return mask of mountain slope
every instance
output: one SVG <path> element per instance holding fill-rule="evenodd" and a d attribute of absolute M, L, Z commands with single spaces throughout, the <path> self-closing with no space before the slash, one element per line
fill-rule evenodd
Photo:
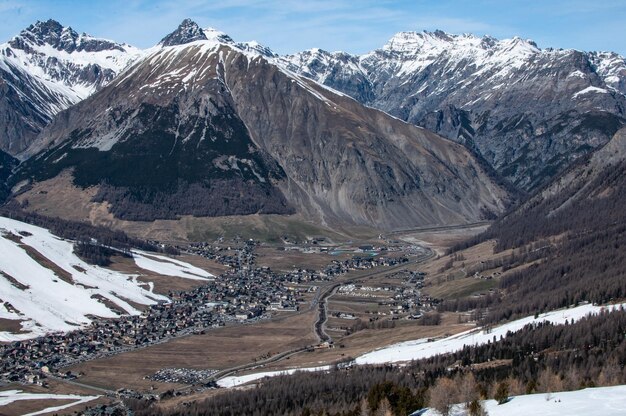
<path fill-rule="evenodd" d="M 569 306 L 583 301 L 603 303 L 626 297 L 626 256 L 622 247 L 626 246 L 626 212 L 623 208 L 626 203 L 626 129 L 621 129 L 604 147 L 574 165 L 527 201 L 499 219 L 484 233 L 474 239 L 472 243 L 496 239 L 495 251 L 514 249 L 509 260 L 504 260 L 507 272 L 499 283 L 503 296 L 483 299 L 482 307 L 488 307 L 487 321 L 495 322 L 517 316 Z"/>
<path fill-rule="evenodd" d="M 6 183 L 14 168 L 17 166 L 18 162 L 17 160 L 8 154 L 0 150 L 0 203 L 6 199 L 10 192 Z"/>
<path fill-rule="evenodd" d="M 519 188 L 528 191 L 537 188 L 579 157 L 606 143 L 625 122 L 626 62 L 617 54 L 564 50 L 540 49 L 531 41 L 515 38 L 500 41 L 490 37 L 459 36 L 437 31 L 432 33 L 403 32 L 396 35 L 382 48 L 360 56 L 354 56 L 340 52 L 331 53 L 316 49 L 280 58 L 281 64 L 287 68 L 350 95 L 361 102 L 460 142 L 481 155 L 501 174 Z"/>
<path fill-rule="evenodd" d="M 166 37 L 190 44 L 162 46 L 127 70 L 102 90 L 59 115 L 27 152 L 43 151 L 25 162 L 13 181 L 28 178 L 41 181 L 55 176 L 65 169 L 73 169 L 74 181 L 79 186 L 100 186 L 98 197 L 112 203 L 112 211 L 119 217 L 131 219 L 175 218 L 184 214 L 209 215 L 300 212 L 325 223 L 365 224 L 388 228 L 404 228 L 418 225 L 473 221 L 502 211 L 508 197 L 463 147 L 360 104 L 349 98 L 282 69 L 266 58 L 267 51 L 217 36 L 196 40 L 182 36 L 190 31 L 189 22 L 182 22 L 177 34 Z"/>
<path fill-rule="evenodd" d="M 515 241 L 531 240 L 559 234 L 565 232 L 585 234 L 591 230 L 606 232 L 618 228 L 620 235 L 626 220 L 624 210 L 620 208 L 626 201 L 626 127 L 617 132 L 607 144 L 569 169 L 515 210 L 502 218 L 494 225 L 492 233 L 498 234 L 503 247 L 515 245 Z"/>
<path fill-rule="evenodd" d="M 46 229 L 0 216 L 0 248 L 3 254 L 0 258 L 0 319 L 20 321 L 21 331 L 0 331 L 0 341 L 4 342 L 32 338 L 51 332 L 75 330 L 90 323 L 90 317 L 116 318 L 123 314 L 139 315 L 138 305 L 152 305 L 158 302 L 168 302 L 170 298 L 153 292 L 154 284 L 145 289 L 137 274 L 130 275 L 90 264 L 75 255 L 73 243 L 53 235 Z M 161 263 L 136 251 L 133 255 L 139 269 L 165 275 L 177 268 L 176 276 L 188 279 L 203 280 L 212 277 L 208 273 L 182 262 L 172 263 L 165 257 L 160 257 Z"/>
<path fill-rule="evenodd" d="M 79 34 L 69 27 L 65 27 L 53 20 L 33 24 L 7 43 L 0 45 L 0 118 L 3 127 L 0 133 L 0 149 L 15 155 L 26 148 L 43 127 L 60 111 L 87 97 L 110 81 L 133 60 L 143 54 L 139 49 L 83 34 Z"/>

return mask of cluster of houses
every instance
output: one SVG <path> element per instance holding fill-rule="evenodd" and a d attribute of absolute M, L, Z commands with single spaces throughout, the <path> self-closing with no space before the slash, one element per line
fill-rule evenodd
<path fill-rule="evenodd" d="M 376 312 L 369 311 L 370 314 L 398 317 L 402 316 L 408 319 L 415 319 L 421 316 L 422 312 L 433 309 L 434 305 L 431 298 L 422 294 L 421 290 L 424 282 L 425 273 L 410 271 L 401 271 L 388 278 L 401 279 L 401 283 L 397 284 L 386 284 L 378 286 L 368 286 L 360 284 L 347 284 L 339 287 L 337 294 L 341 296 L 360 298 L 370 298 L 376 301 L 379 307 Z M 355 319 L 354 315 L 338 312 L 334 312 L 333 316 L 344 319 Z"/>
<path fill-rule="evenodd" d="M 284 285 L 282 280 L 270 278 L 267 273 L 239 273 L 234 270 L 205 285 L 189 291 L 170 294 L 171 302 L 163 302 L 151 306 L 139 316 L 123 316 L 117 319 L 96 319 L 86 328 L 68 333 L 50 334 L 34 339 L 10 343 L 0 346 L 0 379 L 11 381 L 28 381 L 34 375 L 41 379 L 49 372 L 63 376 L 71 376 L 57 371 L 63 368 L 84 361 L 107 356 L 158 343 L 171 338 L 202 332 L 211 327 L 223 326 L 230 321 L 250 321 L 262 317 L 271 310 L 296 311 L 306 289 Z"/>
<path fill-rule="evenodd" d="M 276 311 L 298 311 L 305 294 L 316 289 L 312 282 L 330 280 L 335 276 L 357 269 L 367 269 L 383 265 L 392 265 L 408 262 L 408 257 L 357 257 L 347 260 L 335 261 L 320 271 L 298 269 L 285 273 L 275 273 L 269 267 L 255 267 L 255 241 L 247 241 L 235 249 L 220 250 L 207 244 L 198 244 L 187 247 L 187 251 L 208 257 L 231 267 L 216 279 L 192 290 L 168 294 L 171 300 L 150 306 L 140 316 L 122 316 L 117 319 L 94 319 L 90 326 L 73 332 L 50 334 L 39 338 L 0 345 L 0 381 L 16 381 L 42 384 L 47 374 L 64 377 L 74 377 L 69 373 L 64 373 L 62 369 L 79 362 L 103 357 L 162 342 L 171 338 L 200 333 L 204 333 L 207 328 L 222 326 L 228 322 L 239 321 L 251 322 L 268 317 Z"/>

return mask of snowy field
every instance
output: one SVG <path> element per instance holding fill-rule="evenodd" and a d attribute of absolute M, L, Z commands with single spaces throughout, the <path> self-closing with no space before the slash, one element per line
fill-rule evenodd
<path fill-rule="evenodd" d="M 167 276 L 180 277 L 195 280 L 206 280 L 214 277 L 213 275 L 199 268 L 184 262 L 155 254 L 142 252 L 143 251 L 133 250 L 134 261 L 139 268 Z"/>
<path fill-rule="evenodd" d="M 53 235 L 44 229 L 0 216 L 0 318 L 20 321 L 21 329 L 20 333 L 0 332 L 0 341 L 12 341 L 32 338 L 51 332 L 75 330 L 90 323 L 89 315 L 107 318 L 119 317 L 118 313 L 102 301 L 115 305 L 115 309 L 125 314 L 136 315 L 140 313 L 130 302 L 142 305 L 151 305 L 161 301 L 170 301 L 167 297 L 154 293 L 151 285 L 146 286 L 137 280 L 137 275 L 129 275 L 88 264 L 73 253 L 73 244 Z M 160 273 L 193 279 L 206 279 L 209 274 L 191 265 L 164 257 L 158 256 L 160 261 L 152 260 L 140 255 L 139 263 L 144 264 L 144 268 Z M 63 271 L 60 276 L 31 257 L 24 247 L 9 238 L 11 234 L 21 238 L 21 243 L 33 249 Z"/>
<path fill-rule="evenodd" d="M 486 330 L 480 328 L 467 331 L 448 337 L 429 342 L 427 338 L 399 343 L 370 352 L 356 358 L 355 363 L 359 365 L 409 362 L 413 360 L 431 357 L 438 354 L 450 353 L 460 350 L 467 345 L 481 345 L 493 340 L 494 336 L 498 339 L 506 336 L 507 332 L 515 332 L 520 330 L 526 325 L 531 323 L 550 322 L 554 324 L 563 324 L 567 321 L 574 322 L 590 314 L 596 314 L 603 310 L 610 310 L 625 306 L 624 304 L 611 306 L 597 306 L 587 304 L 576 307 L 549 312 L 536 317 L 528 317 L 517 320 Z M 328 370 L 329 366 L 319 367 L 294 369 L 283 371 L 279 371 L 255 373 L 241 376 L 230 376 L 219 380 L 218 385 L 225 387 L 233 387 L 263 378 L 293 373 L 297 371 L 323 371 Z"/>
<path fill-rule="evenodd" d="M 219 387 L 229 388 L 236 387 L 246 383 L 268 377 L 272 377 L 282 375 L 290 375 L 296 372 L 328 371 L 331 366 L 323 366 L 319 367 L 299 368 L 279 371 L 264 372 L 256 373 L 240 376 L 231 376 L 220 379 L 217 383 Z"/>
<path fill-rule="evenodd" d="M 20 390 L 10 390 L 6 391 L 0 391 L 0 413 L 4 414 L 2 407 L 17 401 L 32 400 L 73 400 L 71 403 L 55 406 L 48 407 L 35 412 L 29 413 L 22 416 L 32 416 L 54 412 L 57 412 L 73 406 L 91 401 L 96 399 L 100 396 L 86 396 L 72 395 L 48 394 L 26 393 Z"/>
<path fill-rule="evenodd" d="M 576 391 L 551 393 L 549 397 L 546 393 L 511 397 L 510 402 L 500 405 L 494 400 L 487 400 L 482 403 L 490 416 L 525 416 L 530 415 L 553 416 L 621 416 L 626 415 L 626 385 L 608 387 L 590 388 Z M 466 416 L 467 414 L 463 406 L 455 405 L 452 409 L 450 416 Z M 437 411 L 429 409 L 425 412 L 417 412 L 413 415 L 430 416 L 440 416 Z"/>

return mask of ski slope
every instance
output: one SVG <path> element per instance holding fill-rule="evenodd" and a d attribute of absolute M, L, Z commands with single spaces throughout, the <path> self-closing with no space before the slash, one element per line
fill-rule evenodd
<path fill-rule="evenodd" d="M 0 331 L 0 343 L 32 338 L 52 332 L 67 332 L 90 324 L 90 317 L 115 318 L 122 314 L 139 315 L 140 311 L 132 305 L 148 305 L 170 301 L 167 297 L 153 292 L 152 285 L 147 285 L 137 280 L 138 275 L 131 275 L 88 264 L 73 254 L 73 243 L 59 238 L 42 228 L 6 218 L 0 216 L 0 318 L 20 321 L 21 331 L 17 332 Z M 185 263 L 163 257 L 172 269 L 179 268 L 176 276 L 194 279 L 202 279 L 210 274 Z M 38 260 L 32 257 L 34 253 L 46 260 Z"/>
<path fill-rule="evenodd" d="M 403 362 L 431 357 L 435 355 L 449 353 L 461 350 L 465 346 L 482 345 L 487 343 L 495 338 L 506 337 L 507 332 L 517 332 L 527 325 L 532 323 L 549 322 L 559 325 L 565 323 L 565 321 L 574 322 L 590 314 L 596 314 L 605 309 L 619 308 L 622 304 L 609 307 L 597 306 L 586 304 L 572 308 L 553 311 L 539 315 L 537 318 L 531 317 L 522 318 L 493 328 L 487 329 L 482 328 L 469 330 L 452 336 L 430 342 L 425 338 L 396 344 L 376 350 L 358 357 L 355 361 L 359 365 Z"/>
<path fill-rule="evenodd" d="M 297 368 L 279 371 L 275 371 L 255 373 L 241 376 L 231 376 L 225 377 L 217 381 L 217 385 L 221 387 L 228 388 L 236 387 L 247 383 L 268 377 L 273 377 L 281 375 L 290 375 L 296 372 L 303 372 L 326 371 L 330 370 L 330 366 L 321 366 L 319 367 Z"/>

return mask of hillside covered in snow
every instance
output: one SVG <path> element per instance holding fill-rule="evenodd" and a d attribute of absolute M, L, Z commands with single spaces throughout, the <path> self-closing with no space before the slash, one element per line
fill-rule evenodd
<path fill-rule="evenodd" d="M 6 218 L 0 216 L 0 315 L 0 319 L 19 322 L 21 329 L 17 331 L 0 331 L 0 341 L 9 341 L 32 338 L 51 332 L 67 332 L 88 325 L 92 317 L 115 318 L 123 314 L 140 315 L 137 305 L 150 305 L 160 302 L 169 302 L 168 298 L 153 291 L 154 285 L 138 281 L 138 274 L 126 274 L 86 263 L 74 253 L 74 243 L 59 238 L 42 228 Z M 139 268 L 166 276 L 202 280 L 212 277 L 209 273 L 183 262 L 142 252 L 134 252 L 133 256 Z"/>

